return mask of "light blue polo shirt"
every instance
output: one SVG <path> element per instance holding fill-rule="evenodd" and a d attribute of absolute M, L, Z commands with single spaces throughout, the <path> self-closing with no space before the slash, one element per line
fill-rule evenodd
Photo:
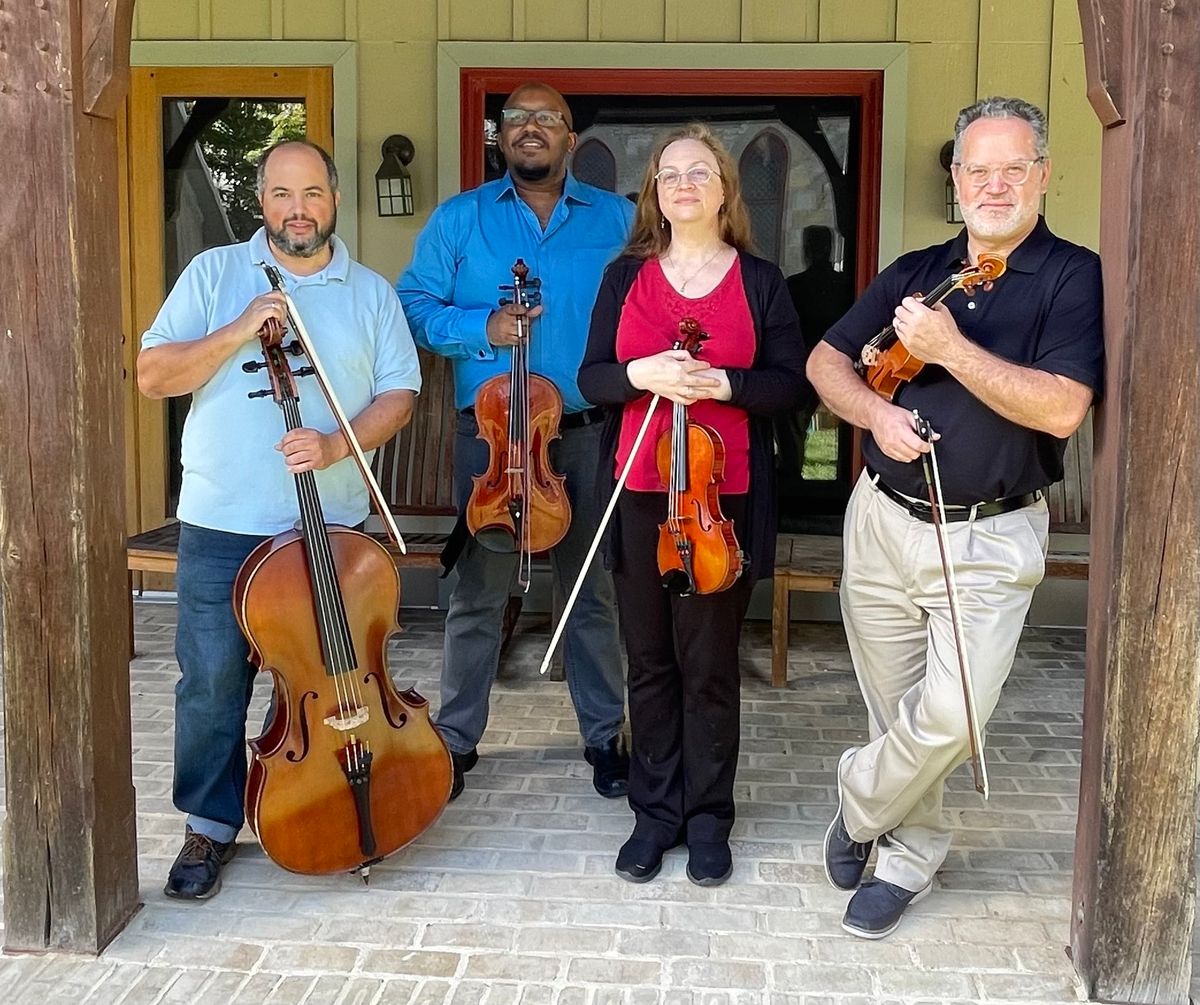
<path fill-rule="evenodd" d="M 397 290 L 420 346 L 452 359 L 458 409 L 473 405 L 479 388 L 489 377 L 510 372 L 511 349 L 491 346 L 485 327 L 501 296 L 498 284 L 512 284 L 511 267 L 519 256 L 540 281 L 544 313 L 532 322 L 529 347 L 530 369 L 556 384 L 568 413 L 590 408 L 575 382 L 587 343 L 590 317 L 604 269 L 625 245 L 635 209 L 628 199 L 583 183 L 568 173 L 559 199 L 544 230 L 532 209 L 521 199 L 509 174 L 452 197 L 437 208 L 416 240 L 411 264 L 397 281 Z"/>
<path fill-rule="evenodd" d="M 293 527 L 299 515 L 295 483 L 275 446 L 286 432 L 283 414 L 271 397 L 249 399 L 248 393 L 270 386 L 265 372 L 244 373 L 242 363 L 262 359 L 260 343 L 250 340 L 194 393 L 182 436 L 183 481 L 177 515 L 181 521 L 218 531 L 269 536 Z M 420 371 L 414 344 L 397 295 L 385 279 L 351 259 L 343 242 L 332 237 L 333 257 L 325 269 L 311 276 L 294 276 L 281 268 L 285 283 L 346 415 L 353 420 L 381 392 L 403 389 L 420 391 Z M 254 297 L 271 289 L 259 262 L 278 265 L 261 227 L 248 242 L 206 250 L 187 265 L 142 340 L 142 348 L 202 338 L 236 319 Z M 368 495 L 353 460 L 348 458 L 315 475 L 327 522 L 354 526 L 368 515 Z M 327 433 L 338 427 L 314 377 L 298 378 L 303 424 Z M 305 357 L 289 357 L 295 369 L 305 364 Z"/>

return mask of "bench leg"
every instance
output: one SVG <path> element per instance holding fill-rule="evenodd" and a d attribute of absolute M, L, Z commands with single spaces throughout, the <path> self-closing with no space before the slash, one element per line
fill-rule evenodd
<path fill-rule="evenodd" d="M 789 645 L 789 591 L 786 577 L 777 574 L 774 578 L 773 587 L 772 640 L 772 669 L 771 682 L 773 687 L 785 687 L 787 683 L 787 657 Z"/>
<path fill-rule="evenodd" d="M 132 661 L 136 656 L 134 637 L 134 625 L 133 570 L 127 571 L 128 591 L 127 595 L 128 601 L 128 646 L 129 660 Z"/>

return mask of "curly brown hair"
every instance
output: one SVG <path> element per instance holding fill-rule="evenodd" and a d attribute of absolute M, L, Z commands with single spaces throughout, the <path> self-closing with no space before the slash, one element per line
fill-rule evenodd
<path fill-rule="evenodd" d="M 699 141 L 709 148 L 716 161 L 726 200 L 719 213 L 719 237 L 738 251 L 753 251 L 753 246 L 749 216 L 741 196 L 740 181 L 736 163 L 724 145 L 704 123 L 693 122 L 663 137 L 656 146 L 648 162 L 637 199 L 632 231 L 625 249 L 626 254 L 645 259 L 659 257 L 665 253 L 671 241 L 671 225 L 659 208 L 655 175 L 663 152 L 672 143 L 687 139 Z"/>

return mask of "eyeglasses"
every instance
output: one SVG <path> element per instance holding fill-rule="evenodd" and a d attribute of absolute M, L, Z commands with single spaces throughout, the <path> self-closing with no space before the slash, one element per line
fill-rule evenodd
<path fill-rule="evenodd" d="M 565 116 L 561 111 L 550 109 L 531 110 L 520 108 L 504 108 L 501 113 L 503 125 L 507 126 L 520 127 L 526 125 L 531 119 L 539 126 L 546 128 L 552 128 L 566 124 Z"/>
<path fill-rule="evenodd" d="M 699 187 L 706 185 L 714 177 L 721 177 L 718 172 L 705 165 L 698 165 L 682 173 L 673 168 L 664 168 L 654 175 L 655 180 L 665 188 L 669 190 L 678 187 L 684 177 L 693 185 Z"/>
<path fill-rule="evenodd" d="M 994 175 L 998 174 L 1001 180 L 1007 185 L 1016 186 L 1024 184 L 1028 179 L 1034 165 L 1044 162 L 1044 156 L 1029 160 L 1016 160 L 995 166 L 971 163 L 965 164 L 955 163 L 959 176 L 972 186 L 981 187 L 989 183 Z"/>

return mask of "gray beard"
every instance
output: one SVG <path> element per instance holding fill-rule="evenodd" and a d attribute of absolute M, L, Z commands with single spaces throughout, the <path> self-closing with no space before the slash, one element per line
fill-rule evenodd
<path fill-rule="evenodd" d="M 320 253 L 327 245 L 336 228 L 336 211 L 328 229 L 323 230 L 318 227 L 311 236 L 303 240 L 293 239 L 287 233 L 286 224 L 278 231 L 267 228 L 267 233 L 272 244 L 283 253 L 292 257 L 303 258 L 313 257 Z"/>

